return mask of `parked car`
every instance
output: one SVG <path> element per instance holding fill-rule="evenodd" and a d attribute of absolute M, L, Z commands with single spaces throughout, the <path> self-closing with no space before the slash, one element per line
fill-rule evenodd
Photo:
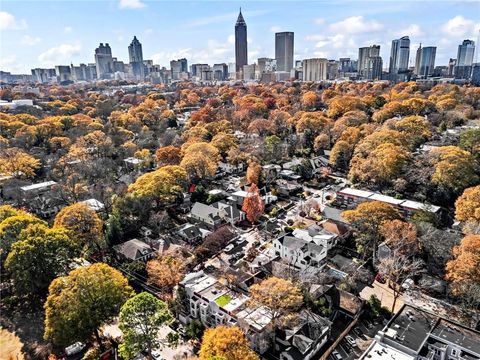
<path fill-rule="evenodd" d="M 227 252 L 231 251 L 234 247 L 236 245 L 232 244 L 230 244 L 226 246 L 224 250 L 226 252 Z"/>
<path fill-rule="evenodd" d="M 152 352 L 152 359 L 155 360 L 165 360 L 161 355 L 159 350 L 155 350 L 153 351 Z"/>
<path fill-rule="evenodd" d="M 348 335 L 345 338 L 348 344 L 352 346 L 352 347 L 356 346 L 356 342 L 354 338 L 352 336 Z"/>
<path fill-rule="evenodd" d="M 65 354 L 68 356 L 74 355 L 80 353 L 86 346 L 86 344 L 79 342 L 77 342 L 65 348 Z"/>
<path fill-rule="evenodd" d="M 359 327 L 355 327 L 353 330 L 356 335 L 360 337 L 364 334 L 363 333 L 362 331 Z"/>
<path fill-rule="evenodd" d="M 378 283 L 384 284 L 386 283 L 386 279 L 384 277 L 381 273 L 377 273 L 375 277 L 375 281 L 380 282 Z"/>
<path fill-rule="evenodd" d="M 336 350 L 335 349 L 332 353 L 333 357 L 337 360 L 342 360 L 343 358 L 340 353 Z"/>

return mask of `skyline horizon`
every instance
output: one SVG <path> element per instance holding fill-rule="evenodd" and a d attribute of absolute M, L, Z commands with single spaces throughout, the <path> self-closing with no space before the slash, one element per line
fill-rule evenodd
<path fill-rule="evenodd" d="M 313 26 L 297 30 L 293 24 L 299 19 L 293 18 L 292 26 L 276 26 L 274 21 L 258 21 L 275 10 L 260 9 L 257 4 L 249 2 L 238 2 L 237 11 L 241 6 L 248 29 L 248 63 L 252 64 L 262 57 L 275 58 L 274 53 L 275 33 L 280 32 L 291 31 L 295 33 L 295 45 L 294 60 L 313 58 L 339 59 L 341 57 L 349 57 L 354 60 L 358 58 L 358 47 L 380 45 L 380 54 L 384 61 L 384 66 L 388 64 L 392 40 L 408 35 L 411 39 L 409 66 L 414 66 L 415 51 L 419 45 L 437 47 L 437 65 L 448 65 L 448 58 L 456 58 L 458 45 L 465 39 L 473 40 L 478 47 L 478 34 L 474 36 L 476 30 L 480 29 L 480 24 L 463 16 L 458 6 L 455 12 L 447 14 L 448 21 L 442 21 L 441 32 L 449 31 L 450 36 L 438 38 L 438 34 L 432 35 L 429 30 L 423 31 L 419 25 L 413 24 L 399 31 L 391 26 L 386 30 L 384 24 L 378 20 L 359 16 L 340 16 L 341 21 L 316 17 L 310 22 L 326 30 L 325 34 L 305 35 L 307 29 L 309 33 Z M 176 31 L 177 40 L 174 45 L 183 45 L 185 33 L 194 28 L 199 33 L 212 30 L 216 27 L 228 28 L 229 34 L 225 43 L 203 36 L 199 48 L 185 47 L 174 49 L 170 47 L 160 52 L 152 47 L 152 35 L 158 34 L 159 29 L 148 28 L 131 29 L 132 25 L 124 24 L 121 35 L 113 34 L 94 39 L 86 34 L 81 35 L 88 38 L 88 47 L 85 39 L 62 44 L 48 48 L 40 32 L 35 38 L 28 34 L 33 23 L 24 17 L 5 11 L 13 2 L 5 1 L 0 12 L 1 28 L 0 32 L 2 57 L 0 61 L 0 70 L 15 73 L 28 73 L 35 68 L 50 68 L 56 65 L 65 65 L 94 62 L 94 52 L 99 43 L 110 44 L 113 56 L 127 63 L 128 59 L 127 47 L 135 35 L 142 44 L 144 59 L 151 60 L 156 64 L 169 68 L 171 60 L 186 58 L 189 63 L 234 63 L 234 26 L 238 13 L 206 18 L 198 18 L 180 31 Z M 111 11 L 142 11 L 159 4 L 177 7 L 177 3 L 133 0 L 110 0 L 103 2 L 84 2 L 74 1 L 69 4 L 109 4 Z M 58 37 L 78 36 L 78 30 L 72 26 L 66 26 Z M 19 36 L 23 33 L 21 39 L 17 37 L 16 46 L 8 46 L 14 37 L 8 36 L 9 32 Z M 316 6 L 328 4 L 324 2 L 302 2 L 295 5 L 307 4 Z M 88 26 L 88 30 L 101 34 L 100 26 Z M 259 28 L 268 28 L 268 36 L 259 36 Z M 225 4 L 214 2 L 194 2 L 193 5 L 216 3 L 220 8 Z M 35 52 L 38 56 L 21 56 L 25 53 Z M 306 43 L 313 44 L 313 50 L 302 45 Z M 467 7 L 472 4 L 467 1 L 459 3 Z M 227 2 L 228 8 L 235 7 L 234 2 Z M 345 1 L 353 6 L 359 3 L 355 1 Z M 61 7 L 66 2 L 52 2 Z M 31 59 L 26 65 L 20 59 Z M 338 35 L 326 35 L 335 30 Z M 451 3 L 459 2 L 441 2 L 441 6 Z M 131 7 L 119 8 L 126 3 Z M 379 2 L 383 5 L 388 3 L 391 7 L 391 2 Z M 253 9 L 246 10 L 245 3 Z M 132 22 L 136 17 L 126 17 Z M 271 2 L 259 2 L 261 6 Z M 413 4 L 407 2 L 407 8 Z M 118 4 L 118 9 L 111 8 Z M 109 36 L 113 41 L 105 39 Z M 384 38 L 379 37 L 380 32 Z"/>

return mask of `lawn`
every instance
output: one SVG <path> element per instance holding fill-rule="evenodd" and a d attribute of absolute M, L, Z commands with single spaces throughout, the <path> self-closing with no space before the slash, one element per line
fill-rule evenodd
<path fill-rule="evenodd" d="M 216 304 L 220 307 L 222 307 L 228 304 L 232 299 L 230 295 L 226 294 L 224 294 L 215 300 Z"/>

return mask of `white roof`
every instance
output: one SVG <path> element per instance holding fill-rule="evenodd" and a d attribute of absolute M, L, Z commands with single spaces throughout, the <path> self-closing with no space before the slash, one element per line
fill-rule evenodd
<path fill-rule="evenodd" d="M 246 197 L 248 196 L 248 192 L 242 190 L 238 190 L 231 194 L 239 197 Z"/>
<path fill-rule="evenodd" d="M 197 293 L 211 286 L 217 282 L 218 281 L 214 278 L 210 276 L 206 276 L 200 279 L 192 286 L 191 287 L 192 291 Z"/>
<path fill-rule="evenodd" d="M 263 306 L 258 308 L 254 309 L 247 308 L 237 314 L 237 318 L 239 319 L 241 318 L 251 326 L 259 331 L 263 330 L 272 320 L 272 315 L 270 310 Z"/>
<path fill-rule="evenodd" d="M 398 350 L 381 343 L 375 341 L 373 346 L 369 348 L 369 350 L 362 355 L 361 359 L 378 360 L 390 359 L 401 360 L 414 360 L 415 357 L 404 353 Z"/>
<path fill-rule="evenodd" d="M 405 207 L 410 209 L 421 210 L 425 210 L 434 213 L 438 212 L 441 208 L 438 206 L 428 204 L 424 204 L 416 201 L 408 200 L 406 200 L 401 203 L 401 207 Z"/>
<path fill-rule="evenodd" d="M 58 184 L 54 181 L 46 181 L 48 182 L 44 182 L 21 187 L 21 190 L 24 191 L 29 191 L 43 188 L 52 186 L 53 185 Z"/>
<path fill-rule="evenodd" d="M 124 162 L 133 164 L 135 165 L 140 163 L 141 161 L 140 159 L 133 157 L 128 157 L 130 158 L 126 158 L 125 157 Z"/>
<path fill-rule="evenodd" d="M 388 196 L 376 193 L 375 193 L 369 197 L 369 199 L 383 202 L 395 205 L 398 205 L 404 201 L 404 200 L 395 199 L 395 198 Z"/>
<path fill-rule="evenodd" d="M 226 305 L 222 307 L 225 310 L 229 312 L 231 312 L 235 310 L 245 303 L 248 299 L 249 298 L 242 294 L 238 295 L 240 296 L 234 298 Z"/>
<path fill-rule="evenodd" d="M 85 204 L 95 211 L 102 211 L 105 207 L 103 203 L 97 200 L 92 198 L 84 201 L 81 201 L 81 203 Z"/>
<path fill-rule="evenodd" d="M 367 198 L 375 193 L 372 192 L 358 189 L 356 189 L 347 187 L 339 191 L 339 193 L 358 197 Z"/>
<path fill-rule="evenodd" d="M 223 193 L 223 190 L 219 189 L 213 189 L 208 192 L 211 195 L 218 195 Z"/>

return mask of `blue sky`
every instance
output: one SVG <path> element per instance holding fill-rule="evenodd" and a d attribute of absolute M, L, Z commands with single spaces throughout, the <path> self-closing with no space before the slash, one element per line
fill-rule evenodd
<path fill-rule="evenodd" d="M 410 62 L 414 63 L 414 53 L 420 42 L 425 46 L 437 46 L 437 65 L 445 65 L 450 57 L 456 57 L 457 46 L 463 39 L 470 38 L 476 41 L 480 27 L 480 1 L 393 1 L 387 0 L 379 1 L 212 1 L 85 0 L 81 1 L 0 0 L 0 70 L 29 73 L 32 67 L 49 67 L 60 64 L 94 62 L 94 50 L 100 42 L 111 44 L 113 55 L 121 60 L 128 61 L 127 47 L 135 34 L 143 45 L 144 58 L 168 67 L 171 59 L 187 57 L 189 64 L 197 62 L 234 62 L 234 26 L 240 5 L 248 26 L 249 52 L 249 61 L 253 62 L 260 56 L 274 57 L 274 31 L 295 31 L 295 58 L 322 57 L 332 58 L 347 57 L 358 58 L 358 47 L 380 43 L 384 64 L 388 63 L 391 40 L 404 35 L 409 35 L 411 39 L 411 51 Z"/>

